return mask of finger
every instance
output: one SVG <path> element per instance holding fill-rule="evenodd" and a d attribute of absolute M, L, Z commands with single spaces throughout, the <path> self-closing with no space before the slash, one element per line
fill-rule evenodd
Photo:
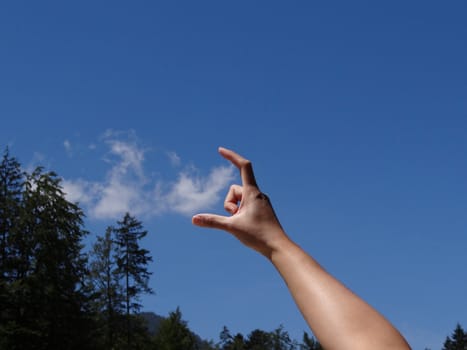
<path fill-rule="evenodd" d="M 212 214 L 198 214 L 192 217 L 192 223 L 197 226 L 204 227 L 221 229 L 225 230 L 227 227 L 228 217 Z"/>
<path fill-rule="evenodd" d="M 251 162 L 233 151 L 223 147 L 219 147 L 219 153 L 225 158 L 232 162 L 240 171 L 243 185 L 251 185 L 257 187 L 257 185 L 254 174 Z"/>
<path fill-rule="evenodd" d="M 241 186 L 237 185 L 231 185 L 231 186 L 227 194 L 224 203 L 224 209 L 233 215 L 237 212 L 239 208 L 239 204 L 238 204 L 242 199 L 243 189 Z"/>

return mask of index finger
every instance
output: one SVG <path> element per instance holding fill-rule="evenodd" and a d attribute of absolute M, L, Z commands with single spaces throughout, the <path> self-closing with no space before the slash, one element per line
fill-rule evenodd
<path fill-rule="evenodd" d="M 232 162 L 240 171 L 243 185 L 249 185 L 257 187 L 257 185 L 254 174 L 251 162 L 233 151 L 223 147 L 219 147 L 219 153 L 225 158 Z"/>

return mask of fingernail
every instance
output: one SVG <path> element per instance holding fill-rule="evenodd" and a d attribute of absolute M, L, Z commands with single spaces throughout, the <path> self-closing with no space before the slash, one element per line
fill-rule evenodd
<path fill-rule="evenodd" d="M 197 224 L 198 224 L 202 223 L 203 219 L 204 218 L 200 215 L 198 214 L 192 217 L 192 223 Z"/>

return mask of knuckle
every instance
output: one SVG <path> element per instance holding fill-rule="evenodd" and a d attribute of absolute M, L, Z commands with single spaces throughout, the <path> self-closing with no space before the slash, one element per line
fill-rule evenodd
<path fill-rule="evenodd" d="M 205 225 L 210 226 L 214 224 L 214 221 L 212 217 L 204 217 L 203 221 Z"/>
<path fill-rule="evenodd" d="M 259 199 L 264 201 L 269 202 L 269 198 L 268 195 L 264 194 L 266 193 L 259 192 L 256 196 L 256 199 Z"/>
<path fill-rule="evenodd" d="M 247 168 L 251 168 L 252 166 L 252 162 L 250 160 L 244 159 L 242 165 L 243 167 Z"/>

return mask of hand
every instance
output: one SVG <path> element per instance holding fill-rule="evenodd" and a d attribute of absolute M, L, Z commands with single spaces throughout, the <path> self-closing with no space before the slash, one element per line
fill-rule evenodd
<path fill-rule="evenodd" d="M 231 162 L 240 170 L 242 185 L 232 185 L 225 199 L 224 207 L 232 216 L 223 216 L 211 214 L 198 214 L 193 217 L 193 224 L 200 226 L 220 229 L 230 232 L 246 245 L 268 257 L 282 276 L 299 308 L 313 332 L 326 349 L 391 349 L 410 350 L 409 345 L 395 328 L 380 314 L 363 300 L 352 292 L 320 266 L 318 262 L 290 240 L 281 227 L 268 198 L 258 188 L 250 162 L 234 152 L 223 148 L 219 148 L 220 154 Z"/>
<path fill-rule="evenodd" d="M 270 258 L 273 251 L 278 248 L 281 243 L 288 239 L 281 226 L 275 214 L 268 197 L 260 191 L 257 185 L 253 171 L 251 162 L 230 150 L 220 147 L 219 152 L 222 156 L 232 162 L 240 171 L 242 181 L 242 185 L 232 185 L 229 190 L 225 199 L 224 206 L 225 210 L 231 214 L 231 216 L 223 216 L 212 214 L 198 214 L 194 216 L 192 220 L 193 224 L 204 227 L 214 228 L 224 230 L 232 234 L 240 240 L 241 242 L 257 251 Z"/>

